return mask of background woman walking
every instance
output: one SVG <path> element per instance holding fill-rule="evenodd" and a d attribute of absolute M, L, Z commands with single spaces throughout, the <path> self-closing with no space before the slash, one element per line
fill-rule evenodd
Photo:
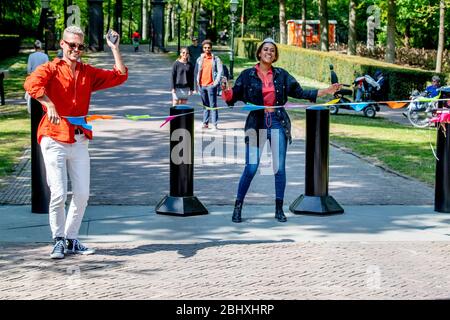
<path fill-rule="evenodd" d="M 175 105 L 182 104 L 186 104 L 189 96 L 192 95 L 194 88 L 194 67 L 189 61 L 189 53 L 186 47 L 180 50 L 180 55 L 173 65 L 172 72 L 172 104 Z"/>

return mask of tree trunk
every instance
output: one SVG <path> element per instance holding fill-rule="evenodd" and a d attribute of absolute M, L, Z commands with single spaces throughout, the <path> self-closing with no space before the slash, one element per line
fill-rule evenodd
<path fill-rule="evenodd" d="M 138 27 L 140 35 L 142 36 L 143 24 L 143 14 L 144 0 L 140 0 L 140 4 L 139 19 L 139 23 Z"/>
<path fill-rule="evenodd" d="M 115 31 L 119 33 L 120 38 L 122 38 L 122 17 L 123 5 L 122 0 L 116 0 L 115 10 L 114 29 Z"/>
<path fill-rule="evenodd" d="M 280 43 L 283 44 L 287 44 L 286 27 L 286 17 L 285 19 L 286 11 L 286 3 L 285 5 L 286 0 L 279 0 L 279 18 L 280 38 Z"/>
<path fill-rule="evenodd" d="M 386 52 L 385 61 L 389 63 L 395 63 L 395 47 L 396 25 L 396 5 L 395 0 L 388 0 L 388 5 L 387 28 L 387 39 Z"/>
<path fill-rule="evenodd" d="M 170 43 L 173 39 L 173 12 L 174 12 L 172 3 L 168 5 L 167 23 L 168 36 L 168 40 Z"/>
<path fill-rule="evenodd" d="M 320 39 L 321 51 L 329 51 L 328 26 L 328 17 L 327 0 L 320 0 Z"/>
<path fill-rule="evenodd" d="M 148 16 L 149 4 L 149 0 L 144 0 L 143 4 L 142 13 L 142 39 L 145 40 L 148 38 Z"/>
<path fill-rule="evenodd" d="M 63 10 L 64 10 L 63 14 L 64 24 L 64 28 L 67 27 L 67 20 L 68 18 L 67 13 L 67 9 L 68 5 L 67 0 L 64 0 L 63 3 Z"/>
<path fill-rule="evenodd" d="M 134 5 L 133 0 L 129 8 L 129 13 L 128 20 L 129 18 L 128 25 L 128 38 L 131 39 L 132 35 L 132 24 L 133 18 L 132 9 Z"/>
<path fill-rule="evenodd" d="M 350 0 L 349 3 L 349 19 L 348 40 L 348 47 L 347 54 L 350 55 L 356 55 L 356 12 L 357 0 Z"/>
<path fill-rule="evenodd" d="M 111 0 L 108 0 L 107 9 L 107 31 L 110 30 L 111 26 Z"/>
<path fill-rule="evenodd" d="M 307 17 L 307 0 L 302 0 L 302 47 L 305 48 L 307 47 L 306 29 L 307 27 L 306 21 Z"/>
<path fill-rule="evenodd" d="M 445 0 L 440 0 L 440 17 L 439 32 L 438 45 L 437 52 L 436 65 L 436 69 L 435 71 L 439 73 L 442 72 L 442 62 L 444 46 L 444 35 L 445 9 Z"/>
<path fill-rule="evenodd" d="M 411 30 L 411 22 L 409 18 L 406 22 L 405 28 L 404 41 L 404 45 L 406 48 L 410 48 Z"/>
<path fill-rule="evenodd" d="M 196 19 L 197 9 L 198 9 L 200 5 L 200 1 L 198 1 L 192 0 L 191 13 L 191 18 L 189 30 L 189 38 L 192 38 L 194 35 L 195 31 Z"/>

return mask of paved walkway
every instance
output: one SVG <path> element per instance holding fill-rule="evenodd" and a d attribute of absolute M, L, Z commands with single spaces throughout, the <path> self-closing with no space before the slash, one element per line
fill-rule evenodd
<path fill-rule="evenodd" d="M 263 161 L 261 173 L 254 180 L 244 206 L 244 223 L 231 224 L 230 217 L 239 178 L 243 168 L 242 130 L 246 114 L 235 109 L 220 112 L 220 130 L 216 132 L 195 131 L 195 193 L 209 209 L 210 215 L 185 218 L 155 215 L 153 206 L 168 192 L 169 182 L 168 152 L 169 148 L 168 126 L 159 129 L 160 121 L 130 121 L 120 117 L 113 120 L 94 122 L 94 139 L 90 146 L 92 162 L 91 199 L 79 237 L 100 249 L 97 255 L 86 257 L 69 257 L 62 261 L 49 261 L 49 231 L 47 215 L 30 214 L 30 187 L 29 156 L 25 154 L 16 175 L 0 193 L 0 298 L 51 299 L 57 295 L 69 299 L 72 293 L 80 293 L 89 298 L 196 299 L 296 299 L 311 298 L 350 299 L 449 298 L 450 278 L 446 271 L 450 258 L 450 215 L 433 212 L 434 191 L 426 185 L 391 172 L 337 148 L 330 147 L 330 194 L 345 208 L 345 214 L 327 217 L 288 215 L 288 223 L 280 224 L 273 220 L 274 176 L 267 174 L 268 161 Z M 130 78 L 124 86 L 95 93 L 92 99 L 93 113 L 122 116 L 126 114 L 167 115 L 170 104 L 169 79 L 171 64 L 167 56 L 143 52 L 135 53 L 125 46 L 124 59 L 130 70 Z M 287 167 L 288 180 L 285 209 L 304 190 L 304 142 L 301 138 L 304 128 L 295 127 L 296 138 L 288 150 Z M 112 60 L 109 53 L 98 53 L 91 62 L 99 66 L 110 67 Z M 189 100 L 195 107 L 200 100 L 198 95 Z M 201 112 L 196 117 L 196 127 L 201 125 Z M 227 161 L 223 160 L 222 154 L 229 154 Z"/>

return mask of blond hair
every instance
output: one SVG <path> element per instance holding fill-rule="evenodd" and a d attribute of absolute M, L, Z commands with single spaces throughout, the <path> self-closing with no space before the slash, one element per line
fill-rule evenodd
<path fill-rule="evenodd" d="M 77 35 L 84 39 L 84 33 L 80 27 L 73 25 L 68 27 L 64 30 L 63 37 L 63 38 L 69 33 Z"/>

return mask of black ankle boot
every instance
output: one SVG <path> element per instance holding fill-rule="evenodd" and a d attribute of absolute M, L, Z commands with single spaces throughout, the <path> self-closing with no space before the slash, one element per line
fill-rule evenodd
<path fill-rule="evenodd" d="M 232 221 L 236 223 L 238 223 L 242 222 L 241 213 L 242 209 L 243 201 L 239 200 L 236 200 L 234 209 L 232 217 Z"/>
<path fill-rule="evenodd" d="M 276 203 L 275 218 L 280 222 L 286 222 L 287 220 L 286 216 L 284 215 L 283 208 L 283 200 L 280 200 L 276 199 Z"/>

